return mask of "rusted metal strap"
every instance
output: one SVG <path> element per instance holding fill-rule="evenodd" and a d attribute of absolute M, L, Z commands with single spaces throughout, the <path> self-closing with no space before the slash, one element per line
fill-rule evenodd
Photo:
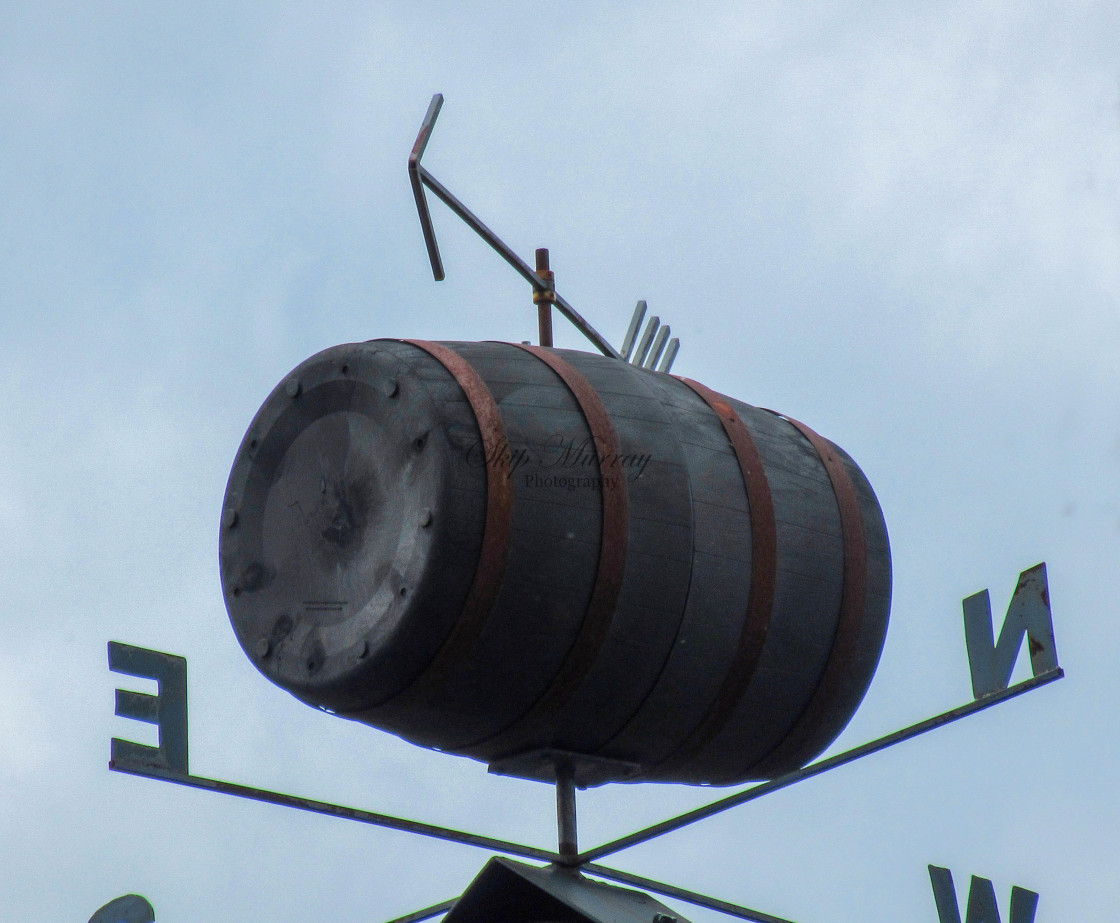
<path fill-rule="evenodd" d="M 610 467 L 610 459 L 617 459 L 621 453 L 619 438 L 609 414 L 600 397 L 584 375 L 549 349 L 523 344 L 510 344 L 532 354 L 559 376 L 575 398 L 589 427 L 595 445 L 602 488 L 602 515 L 599 557 L 592 593 L 576 639 L 559 670 L 546 689 L 529 710 L 499 733 L 468 748 L 468 752 L 481 748 L 489 753 L 500 749 L 506 741 L 513 741 L 553 715 L 569 701 L 593 667 L 611 626 L 623 579 L 628 539 L 628 492 L 626 478 Z"/>
<path fill-rule="evenodd" d="M 783 419 L 798 429 L 818 454 L 830 480 L 839 510 L 843 541 L 843 586 L 837 626 L 827 664 L 811 700 L 791 731 L 775 749 L 757 764 L 758 778 L 799 768 L 818 751 L 820 744 L 818 737 L 821 727 L 829 721 L 837 700 L 843 698 L 850 684 L 851 664 L 858 654 L 865 616 L 868 556 L 863 520 L 857 490 L 844 464 L 830 443 L 807 426 L 781 414 Z"/>
<path fill-rule="evenodd" d="M 512 525 L 513 492 L 508 472 L 501 463 L 508 446 L 500 411 L 487 385 L 467 361 L 448 347 L 429 341 L 408 339 L 402 341 L 425 351 L 444 366 L 461 387 L 476 418 L 484 450 L 486 477 L 486 511 L 482 542 L 474 576 L 462 609 L 449 634 L 431 661 L 415 680 L 400 693 L 377 708 L 393 710 L 411 705 L 436 691 L 450 676 L 455 666 L 466 659 L 481 634 L 493 607 L 504 578 L 508 557 Z"/>
<path fill-rule="evenodd" d="M 731 445 L 740 469 L 749 507 L 751 538 L 751 575 L 746 614 L 736 653 L 721 687 L 702 719 L 685 740 L 662 765 L 682 764 L 693 758 L 724 727 L 751 681 L 762 653 L 773 611 L 777 564 L 777 537 L 775 513 L 771 491 L 759 451 L 749 430 L 726 397 L 691 379 L 675 376 L 700 397 L 717 416 Z"/>

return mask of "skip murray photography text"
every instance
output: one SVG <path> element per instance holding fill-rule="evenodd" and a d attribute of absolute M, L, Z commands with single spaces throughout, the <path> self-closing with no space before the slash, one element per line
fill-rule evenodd
<path fill-rule="evenodd" d="M 581 440 L 555 433 L 539 445 L 511 445 L 506 441 L 488 451 L 479 441 L 467 450 L 467 463 L 474 467 L 490 467 L 505 471 L 508 477 L 520 477 L 527 488 L 596 489 L 602 488 L 604 479 L 615 475 L 634 481 L 641 476 L 652 458 L 652 454 L 607 454 L 600 460 L 591 436 Z"/>

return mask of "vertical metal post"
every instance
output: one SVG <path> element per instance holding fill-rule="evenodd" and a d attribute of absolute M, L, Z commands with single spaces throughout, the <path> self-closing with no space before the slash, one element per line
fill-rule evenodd
<path fill-rule="evenodd" d="M 566 763 L 557 763 L 556 768 L 556 794 L 557 804 L 558 850 L 562 858 L 573 858 L 578 854 L 575 788 L 573 767 Z"/>
<path fill-rule="evenodd" d="M 534 291 L 533 299 L 538 311 L 539 339 L 541 347 L 553 347 L 553 341 L 551 306 L 555 301 L 555 287 L 554 274 L 549 268 L 549 252 L 547 248 L 537 248 L 536 253 L 536 272 L 545 284 L 546 288 L 542 291 Z"/>

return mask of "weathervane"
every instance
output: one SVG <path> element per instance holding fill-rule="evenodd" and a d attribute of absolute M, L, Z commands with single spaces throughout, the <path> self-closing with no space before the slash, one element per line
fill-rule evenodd
<path fill-rule="evenodd" d="M 1021 573 L 996 642 L 987 590 L 964 600 L 965 635 L 975 699 L 957 708 L 816 763 L 858 708 L 878 663 L 890 607 L 891 565 L 885 522 L 868 480 L 844 451 L 793 418 L 749 405 L 669 373 L 679 345 L 655 316 L 638 337 L 646 306 L 641 301 L 617 351 L 557 293 L 545 249 L 532 270 L 420 164 L 443 99 L 434 96 L 408 163 L 433 275 L 444 275 L 423 188 L 428 187 L 530 283 L 538 310 L 540 345 L 383 340 L 332 347 L 301 363 L 267 398 L 246 433 L 231 470 L 221 519 L 221 577 L 226 606 L 243 651 L 264 676 L 311 706 L 394 733 L 418 745 L 486 762 L 491 772 L 555 785 L 558 847 L 553 850 L 194 775 L 189 772 L 185 659 L 110 641 L 109 669 L 158 681 L 156 696 L 117 689 L 116 715 L 158 725 L 158 748 L 112 739 L 112 770 L 441 839 L 497 852 L 464 894 L 392 921 L 411 923 L 446 913 L 448 923 L 565 919 L 617 923 L 674 923 L 682 918 L 645 891 L 762 923 L 791 923 L 786 919 L 599 864 L 599 860 L 943 726 L 1059 678 L 1045 564 Z M 727 785 L 760 782 L 700 808 L 581 852 L 576 825 L 576 789 L 621 781 Z M 552 348 L 552 305 L 595 345 L 602 355 Z M 999 923 L 992 882 L 974 877 L 965 923 Z M 929 866 L 941 923 L 961 923 L 950 871 Z M 1014 888 L 1009 923 L 1033 923 L 1037 894 Z M 1009 686 L 1023 638 L 1028 638 L 1033 678 Z M 133 922 L 111 903 L 97 923 Z M 151 915 L 130 896 L 129 913 Z M 547 862 L 542 869 L 503 856 Z"/>
<path fill-rule="evenodd" d="M 425 186 L 434 193 L 532 286 L 534 302 L 537 306 L 540 346 L 553 347 L 551 312 L 552 304 L 605 356 L 630 361 L 637 333 L 646 309 L 646 301 L 639 301 L 620 353 L 556 291 L 554 274 L 549 267 L 549 251 L 545 248 L 536 249 L 536 272 L 448 190 L 420 163 L 443 103 L 443 95 L 437 93 L 432 98 L 408 161 L 408 170 L 427 251 L 435 281 L 444 281 L 445 273 L 424 191 Z M 668 340 L 668 346 L 658 371 L 669 372 L 679 348 L 679 339 L 669 340 L 670 327 L 661 327 L 657 316 L 651 318 L 633 357 L 633 363 L 653 369 Z"/>

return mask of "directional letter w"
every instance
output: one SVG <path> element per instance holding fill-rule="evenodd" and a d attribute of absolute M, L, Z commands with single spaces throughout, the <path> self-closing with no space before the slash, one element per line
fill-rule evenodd
<path fill-rule="evenodd" d="M 993 886 L 990 880 L 972 876 L 965 923 L 1001 923 Z M 951 873 L 948 869 L 929 865 L 929 871 L 940 923 L 962 923 Z M 1034 923 L 1039 894 L 1015 885 L 1012 889 L 1009 923 Z"/>
<path fill-rule="evenodd" d="M 963 601 L 966 641 L 974 694 L 978 698 L 1007 688 L 1020 648 L 1023 636 L 1027 634 L 1033 674 L 1038 676 L 1058 668 L 1045 563 L 1041 563 L 1021 573 L 998 639 L 995 644 L 989 591 L 984 590 Z"/>

